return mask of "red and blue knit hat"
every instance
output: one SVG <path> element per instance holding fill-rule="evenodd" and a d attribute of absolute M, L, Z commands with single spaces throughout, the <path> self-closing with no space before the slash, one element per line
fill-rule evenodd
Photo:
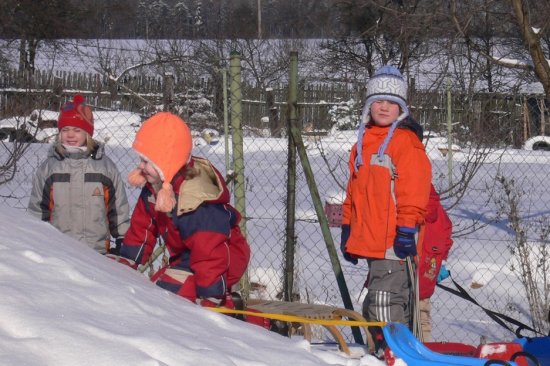
<path fill-rule="evenodd" d="M 65 127 L 70 126 L 79 128 L 87 132 L 91 136 L 93 136 L 94 129 L 93 116 L 91 109 L 84 103 L 84 98 L 80 95 L 75 95 L 72 101 L 68 101 L 61 109 L 58 119 L 58 129 L 60 130 Z"/>

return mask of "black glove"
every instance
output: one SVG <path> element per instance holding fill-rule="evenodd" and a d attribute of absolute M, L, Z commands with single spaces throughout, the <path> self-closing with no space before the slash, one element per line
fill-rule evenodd
<path fill-rule="evenodd" d="M 346 244 L 348 239 L 350 235 L 350 225 L 346 224 L 342 225 L 341 237 L 340 248 L 342 253 L 345 260 L 355 265 L 358 263 L 358 259 L 356 258 L 352 255 L 346 252 Z"/>
<path fill-rule="evenodd" d="M 394 251 L 397 257 L 404 259 L 408 256 L 413 256 L 417 255 L 416 241 L 415 236 L 416 232 L 416 228 L 404 227 L 398 226 L 396 232 L 396 236 L 394 240 Z"/>
<path fill-rule="evenodd" d="M 119 237 L 115 239 L 115 246 L 110 248 L 109 250 L 109 254 L 120 255 L 120 251 L 123 241 L 123 237 Z"/>

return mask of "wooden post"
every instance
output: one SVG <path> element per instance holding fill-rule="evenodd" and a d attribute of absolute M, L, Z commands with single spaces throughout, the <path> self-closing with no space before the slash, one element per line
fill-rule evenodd
<path fill-rule="evenodd" d="M 61 109 L 62 103 L 63 88 L 62 79 L 56 76 L 57 77 L 53 77 L 52 100 L 51 98 L 50 107 L 51 109 L 57 111 Z"/>
<path fill-rule="evenodd" d="M 279 124 L 279 110 L 275 104 L 275 100 L 274 93 L 272 88 L 266 88 L 266 102 L 269 113 L 269 121 L 270 137 L 281 137 L 281 130 Z"/>
<path fill-rule="evenodd" d="M 118 88 L 117 84 L 110 76 L 110 70 L 107 70 L 107 76 L 106 74 L 107 79 L 107 83 L 109 91 L 111 96 L 112 102 L 114 102 L 116 100 L 118 92 Z"/>
<path fill-rule="evenodd" d="M 296 148 L 292 136 L 288 133 L 287 180 L 286 217 L 286 231 L 285 256 L 283 286 L 284 301 L 293 301 L 294 285 L 294 264 L 296 248 L 295 218 L 296 204 Z M 297 52 L 291 52 L 290 56 L 290 60 L 288 101 L 287 105 L 288 121 L 287 127 L 290 132 L 291 127 L 297 123 Z"/>
<path fill-rule="evenodd" d="M 539 100 L 540 120 L 540 135 L 544 136 L 545 134 L 545 120 L 546 122 L 545 114 L 546 110 L 545 99 L 543 98 Z"/>
<path fill-rule="evenodd" d="M 529 128 L 530 120 L 528 104 L 528 100 L 526 97 L 523 102 L 523 144 L 529 137 Z"/>
<path fill-rule="evenodd" d="M 102 83 L 101 78 L 99 74 L 95 74 L 95 87 L 96 97 L 99 99 L 101 95 L 103 86 Z"/>
<path fill-rule="evenodd" d="M 240 228 L 244 236 L 247 236 L 246 226 L 247 222 L 246 209 L 244 163 L 243 133 L 242 128 L 242 97 L 241 74 L 241 63 L 240 54 L 233 50 L 230 55 L 230 81 L 231 103 L 232 144 L 233 151 L 234 183 L 234 195 L 235 207 L 240 213 L 242 217 L 240 224 Z M 246 272 L 241 281 L 241 294 L 245 300 L 248 298 L 250 289 L 249 279 Z"/>
<path fill-rule="evenodd" d="M 453 184 L 453 165 L 452 154 L 453 156 L 452 147 L 452 109 L 451 86 L 449 79 L 447 85 L 447 141 L 448 149 L 447 154 L 448 176 L 448 188 L 450 189 Z M 475 121 L 479 120 L 479 116 L 475 116 Z M 477 105 L 478 102 L 474 101 L 474 105 Z"/>
<path fill-rule="evenodd" d="M 227 178 L 229 172 L 232 171 L 232 167 L 230 163 L 229 144 L 229 136 L 228 115 L 228 111 L 227 80 L 227 69 L 225 64 L 222 69 L 222 77 L 223 99 L 223 107 L 224 129 L 224 142 L 225 164 L 225 173 Z"/>
<path fill-rule="evenodd" d="M 174 98 L 174 78 L 173 74 L 169 73 L 165 73 L 164 75 L 163 88 L 163 111 L 171 111 L 171 106 L 173 102 Z"/>

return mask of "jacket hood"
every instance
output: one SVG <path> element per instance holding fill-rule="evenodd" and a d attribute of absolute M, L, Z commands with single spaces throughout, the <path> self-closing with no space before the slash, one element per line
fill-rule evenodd
<path fill-rule="evenodd" d="M 216 170 L 208 160 L 193 156 L 189 164 L 197 170 L 198 174 L 189 179 L 184 177 L 181 185 L 175 184 L 175 186 L 179 186 L 177 194 L 178 198 L 176 213 L 178 216 L 195 210 L 204 202 L 215 203 L 220 203 L 224 204 L 229 203 L 230 193 L 220 172 Z"/>

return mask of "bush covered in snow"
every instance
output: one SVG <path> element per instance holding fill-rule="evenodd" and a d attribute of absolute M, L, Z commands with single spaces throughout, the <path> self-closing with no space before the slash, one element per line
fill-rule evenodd
<path fill-rule="evenodd" d="M 332 126 L 331 132 L 346 130 L 356 129 L 358 125 L 359 119 L 359 115 L 356 113 L 359 107 L 357 102 L 353 99 L 350 100 L 342 102 L 331 107 L 328 112 L 331 118 Z"/>
<path fill-rule="evenodd" d="M 179 114 L 189 124 L 191 128 L 200 131 L 206 128 L 214 129 L 218 128 L 218 119 L 216 115 L 212 110 L 212 104 L 211 100 L 207 98 L 207 96 L 199 92 L 193 93 L 189 92 L 185 94 L 176 96 L 177 104 L 175 107 L 175 112 Z"/>

